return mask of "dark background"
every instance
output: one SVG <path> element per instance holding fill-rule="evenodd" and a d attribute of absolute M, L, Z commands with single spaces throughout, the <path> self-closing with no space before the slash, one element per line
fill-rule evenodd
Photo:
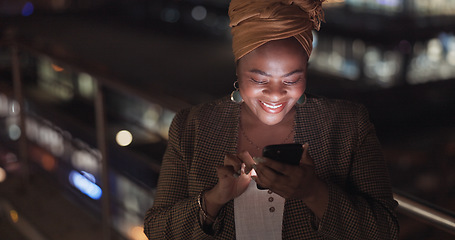
<path fill-rule="evenodd" d="M 225 96 L 232 91 L 235 73 L 227 15 L 228 1 L 179 0 L 99 0 L 95 1 L 81 0 L 28 1 L 3 0 L 0 4 L 0 153 L 0 239 L 102 239 L 101 202 L 82 193 L 68 179 L 73 170 L 100 186 L 99 162 L 95 161 L 97 155 L 94 101 L 94 86 L 98 80 L 102 83 L 105 96 L 111 195 L 112 239 L 144 239 L 140 229 L 146 209 L 152 205 L 161 157 L 166 145 L 167 129 L 174 113 L 182 108 Z M 449 211 L 455 211 L 455 34 L 455 4 L 450 1 L 368 1 L 352 0 L 348 1 L 332 1 L 325 5 L 326 21 L 315 35 L 315 46 L 308 75 L 308 92 L 333 98 L 349 99 L 366 105 L 383 146 L 394 189 Z M 25 105 L 21 109 L 27 116 L 27 154 L 20 153 L 20 142 L 15 136 L 19 124 L 12 71 L 12 45 L 17 46 Z M 449 239 L 454 238 L 443 231 L 400 214 L 401 239 Z M 115 141 L 115 133 L 127 128 L 133 135 L 133 143 L 121 148 Z M 82 163 L 74 160 L 75 152 L 89 153 L 94 159 Z"/>

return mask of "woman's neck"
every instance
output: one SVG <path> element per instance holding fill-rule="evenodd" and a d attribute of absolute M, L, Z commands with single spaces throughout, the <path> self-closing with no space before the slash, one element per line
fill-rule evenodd
<path fill-rule="evenodd" d="M 252 156 L 260 156 L 262 153 L 262 148 L 267 145 L 289 143 L 294 143 L 294 125 L 295 109 L 288 113 L 282 121 L 274 125 L 268 125 L 262 122 L 244 105 L 242 108 L 240 119 L 239 135 L 238 148 L 239 152 L 247 150 Z"/>
<path fill-rule="evenodd" d="M 295 107 L 291 109 L 280 122 L 274 125 L 268 125 L 264 123 L 258 118 L 256 114 L 253 113 L 246 104 L 242 104 L 241 111 L 241 115 L 240 119 L 241 123 L 244 128 L 263 128 L 267 129 L 280 128 L 284 126 L 293 126 L 296 112 Z"/>

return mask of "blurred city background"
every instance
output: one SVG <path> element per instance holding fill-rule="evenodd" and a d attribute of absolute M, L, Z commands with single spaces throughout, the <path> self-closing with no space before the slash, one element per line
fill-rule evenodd
<path fill-rule="evenodd" d="M 145 240 L 142 225 L 145 212 L 153 203 L 162 155 L 166 147 L 168 129 L 174 115 L 180 109 L 227 95 L 232 91 L 235 74 L 227 12 L 229 0 L 0 0 L 0 240 L 115 239 Z M 314 51 L 310 62 L 307 91 L 319 95 L 356 101 L 367 106 L 383 147 L 395 193 L 454 219 L 455 195 L 455 0 L 333 0 L 325 3 L 326 21 L 319 32 L 315 32 Z M 425 220 L 400 212 L 401 239 L 455 239 L 455 230 L 430 224 Z"/>

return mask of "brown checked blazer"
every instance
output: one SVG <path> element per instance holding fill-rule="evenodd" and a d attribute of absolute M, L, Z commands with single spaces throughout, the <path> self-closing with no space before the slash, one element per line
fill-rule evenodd
<path fill-rule="evenodd" d="M 308 96 L 306 104 L 296 106 L 295 129 L 295 141 L 299 143 L 309 143 L 310 148 L 309 152 L 315 163 L 315 173 L 329 185 L 329 205 L 323 217 L 316 225 L 315 217 L 302 200 L 286 199 L 283 221 L 282 234 L 283 239 L 397 239 L 398 225 L 394 210 L 397 204 L 393 199 L 387 170 L 380 145 L 366 110 L 362 105 L 340 100 L 331 100 L 320 97 Z M 214 226 L 215 236 L 205 234 L 198 223 L 199 213 L 197 197 L 201 190 L 212 188 L 217 182 L 216 166 L 223 164 L 224 156 L 228 153 L 236 153 L 239 123 L 240 105 L 232 102 L 227 97 L 179 112 L 174 119 L 170 129 L 169 143 L 163 161 L 156 195 L 153 207 L 146 213 L 144 230 L 149 239 L 235 239 L 234 207 L 232 201 L 226 204 L 218 217 L 222 220 Z"/>

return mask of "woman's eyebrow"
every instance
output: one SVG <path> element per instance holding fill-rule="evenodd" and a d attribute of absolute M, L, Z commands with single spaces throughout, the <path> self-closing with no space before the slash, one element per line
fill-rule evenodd
<path fill-rule="evenodd" d="M 253 69 L 249 71 L 249 72 L 257 74 L 264 76 L 271 77 L 272 75 L 265 72 L 261 70 L 257 69 Z M 288 77 L 294 74 L 299 73 L 303 73 L 303 70 L 302 69 L 299 69 L 295 70 L 286 74 L 280 77 Z"/>
<path fill-rule="evenodd" d="M 269 77 L 273 76 L 272 75 L 258 69 L 253 69 L 249 71 L 249 72 L 265 76 Z"/>
<path fill-rule="evenodd" d="M 303 70 L 299 69 L 295 70 L 284 75 L 281 77 L 288 77 L 294 74 L 301 73 L 303 73 Z"/>

